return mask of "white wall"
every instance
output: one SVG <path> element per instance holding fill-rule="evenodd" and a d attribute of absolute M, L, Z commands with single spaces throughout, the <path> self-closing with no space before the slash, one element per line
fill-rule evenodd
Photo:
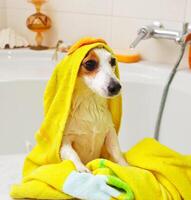
<path fill-rule="evenodd" d="M 191 22 L 191 0 L 50 0 L 43 7 L 43 11 L 51 17 L 53 22 L 53 27 L 45 35 L 45 43 L 49 45 L 54 45 L 58 39 L 62 39 L 65 41 L 70 41 L 72 42 L 83 36 L 90 35 L 88 36 L 102 37 L 108 41 L 113 48 L 123 49 L 127 49 L 130 43 L 135 39 L 136 35 L 137 29 L 143 25 L 149 24 L 154 20 L 158 20 L 164 23 L 167 28 L 181 29 L 183 21 L 187 21 Z M 34 12 L 33 4 L 27 3 L 27 0 L 6 0 L 7 16 L 7 21 L 6 25 L 15 29 L 22 34 L 27 37 L 30 42 L 34 42 L 34 33 L 31 33 L 26 27 L 25 22 L 27 17 Z M 178 49 L 177 45 L 171 41 L 162 41 L 151 39 L 140 43 L 138 48 L 144 58 L 151 61 L 155 61 L 163 63 L 174 63 L 177 57 Z M 184 65 L 188 64 L 186 58 L 184 60 Z"/>

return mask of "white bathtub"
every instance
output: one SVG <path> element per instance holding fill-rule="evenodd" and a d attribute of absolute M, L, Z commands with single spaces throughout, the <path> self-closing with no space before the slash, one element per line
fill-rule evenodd
<path fill-rule="evenodd" d="M 5 154 L 22 153 L 26 151 L 25 142 L 28 141 L 34 143 L 34 132 L 38 129 L 43 118 L 43 110 L 42 106 L 43 92 L 47 81 L 50 76 L 55 64 L 51 59 L 53 52 L 49 51 L 15 50 L 13 51 L 5 50 L 0 50 L 0 154 Z M 123 85 L 123 118 L 119 138 L 123 150 L 127 150 L 133 145 L 141 139 L 145 137 L 153 137 L 155 123 L 163 88 L 170 71 L 171 67 L 152 63 L 142 62 L 136 64 L 119 64 L 121 78 Z M 160 141 L 174 149 L 183 153 L 191 153 L 191 71 L 184 69 L 178 72 L 173 83 L 168 97 L 161 128 Z"/>
<path fill-rule="evenodd" d="M 24 155 L 18 155 L 16 154 L 26 152 L 25 142 L 28 141 L 34 143 L 34 132 L 38 129 L 43 118 L 43 111 L 42 107 L 43 91 L 47 81 L 50 76 L 55 64 L 51 59 L 53 51 L 38 52 L 27 50 L 20 50 L 10 51 L 0 51 L 0 199 L 5 200 L 11 200 L 8 194 L 10 185 L 21 180 L 21 171 Z M 155 123 L 163 88 L 170 71 L 171 67 L 152 63 L 141 62 L 136 64 L 120 64 L 121 79 L 123 84 L 123 116 L 119 139 L 122 149 L 126 150 L 144 137 L 153 137 Z M 161 130 L 160 137 L 161 142 L 178 151 L 184 153 L 191 153 L 191 76 L 191 72 L 186 69 L 178 72 L 172 84 L 165 109 Z M 15 154 L 13 155 L 2 155 L 4 154 Z"/>

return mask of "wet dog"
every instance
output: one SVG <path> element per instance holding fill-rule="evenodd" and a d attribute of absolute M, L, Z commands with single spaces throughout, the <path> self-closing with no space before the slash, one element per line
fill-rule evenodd
<path fill-rule="evenodd" d="M 119 144 L 115 128 L 113 123 L 111 114 L 108 108 L 107 101 L 108 98 L 112 98 L 120 94 L 121 86 L 120 82 L 114 73 L 116 65 L 116 60 L 105 48 L 96 48 L 89 51 L 89 52 L 83 60 L 80 67 L 74 91 L 69 115 L 64 134 L 60 151 L 61 158 L 73 161 L 78 171 L 83 172 L 89 172 L 85 165 L 90 161 L 97 158 L 107 158 L 122 165 L 127 165 L 127 164 L 120 150 Z M 105 148 L 109 155 L 109 158 L 102 152 Z"/>

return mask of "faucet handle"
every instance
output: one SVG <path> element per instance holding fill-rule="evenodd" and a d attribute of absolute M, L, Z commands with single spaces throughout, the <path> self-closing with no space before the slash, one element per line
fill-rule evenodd
<path fill-rule="evenodd" d="M 154 21 L 153 24 L 154 27 L 159 28 L 164 28 L 163 24 L 162 23 L 158 21 Z"/>
<path fill-rule="evenodd" d="M 154 30 L 158 28 L 158 29 L 163 28 L 162 22 L 161 24 L 159 21 L 156 21 L 151 24 L 152 25 L 146 26 L 142 26 L 138 31 L 138 35 L 136 39 L 130 44 L 130 48 L 135 48 L 137 45 L 141 40 L 151 38 L 154 31 Z"/>

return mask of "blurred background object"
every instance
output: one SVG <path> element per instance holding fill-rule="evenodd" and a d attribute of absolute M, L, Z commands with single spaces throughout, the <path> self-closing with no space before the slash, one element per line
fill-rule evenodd
<path fill-rule="evenodd" d="M 43 38 L 43 32 L 51 28 L 51 19 L 46 15 L 42 13 L 41 12 L 41 8 L 42 4 L 46 2 L 46 0 L 28 0 L 28 2 L 33 3 L 36 9 L 36 13 L 28 17 L 26 23 L 28 28 L 33 31 L 36 32 L 36 38 L 35 36 L 36 44 L 37 45 L 29 47 L 35 50 L 43 50 L 48 48 L 47 46 L 43 46 L 42 44 Z"/>
<path fill-rule="evenodd" d="M 19 34 L 14 30 L 10 28 L 6 28 L 0 31 L 0 49 L 11 48 L 11 49 L 14 48 L 19 48 L 28 47 L 29 43 L 28 42 L 24 37 Z"/>

